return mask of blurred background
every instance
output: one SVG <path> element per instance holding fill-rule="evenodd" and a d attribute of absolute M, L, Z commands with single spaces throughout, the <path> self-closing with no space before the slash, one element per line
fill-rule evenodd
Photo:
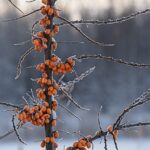
<path fill-rule="evenodd" d="M 109 125 L 113 123 L 121 111 L 131 102 L 149 88 L 150 81 L 149 78 L 150 70 L 147 68 L 143 69 L 130 67 L 123 65 L 110 62 L 106 62 L 102 60 L 85 60 L 81 63 L 77 63 L 76 70 L 79 75 L 95 65 L 96 67 L 95 71 L 89 76 L 79 83 L 75 85 L 72 94 L 76 101 L 83 106 L 91 109 L 89 112 L 80 110 L 71 104 L 68 107 L 65 99 L 61 100 L 63 104 L 70 109 L 82 119 L 81 122 L 60 108 L 58 115 L 58 129 L 63 129 L 71 131 L 81 131 L 84 135 L 94 134 L 98 127 L 97 114 L 101 105 L 103 106 L 101 118 L 101 122 L 104 129 Z M 92 25 L 85 25 L 79 26 L 83 31 L 98 41 L 108 43 L 114 43 L 115 47 L 110 47 L 100 48 L 88 42 L 77 32 L 69 26 L 65 26 L 61 27 L 59 35 L 56 36 L 56 40 L 63 43 L 58 44 L 58 49 L 56 53 L 64 59 L 70 55 L 91 54 L 101 54 L 139 63 L 149 63 L 150 32 L 149 28 L 150 24 L 150 13 L 145 14 L 123 23 L 111 25 L 96 26 Z M 16 70 L 17 64 L 20 57 L 25 51 L 31 47 L 31 42 L 25 42 L 25 44 L 17 46 L 14 44 L 26 41 L 31 40 L 31 28 L 33 23 L 43 16 L 37 13 L 20 20 L 16 21 L 0 23 L 0 101 L 4 101 L 17 104 L 21 104 L 24 103 L 22 96 L 31 89 L 36 90 L 36 84 L 29 79 L 39 77 L 34 68 L 26 68 L 42 62 L 44 56 L 34 53 L 33 53 L 26 58 L 23 64 L 22 73 L 19 79 L 15 81 Z M 106 20 L 109 18 L 117 18 L 128 15 L 135 12 L 150 8 L 150 0 L 103 0 L 58 0 L 56 4 L 59 9 L 62 10 L 62 15 L 69 19 L 74 20 L 79 19 Z M 131 138 L 133 142 L 128 149 L 139 150 L 144 147 L 139 145 L 139 138 L 149 138 L 150 134 L 150 131 L 148 127 L 141 127 L 130 130 L 120 132 L 120 137 L 124 139 L 126 136 L 129 142 Z M 148 104 L 131 112 L 124 121 L 123 123 L 145 121 L 150 120 L 150 105 Z M 20 132 L 21 136 L 27 141 L 31 141 L 38 142 L 37 146 L 44 136 L 43 128 L 39 129 L 29 125 L 28 128 L 21 129 Z M 22 15 L 10 3 L 5 0 L 0 0 L 0 20 L 11 19 Z M 1 107 L 0 116 L 0 135 L 2 135 L 12 128 L 11 117 L 11 112 L 5 111 L 7 108 Z M 30 3 L 23 0 L 14 0 L 17 6 L 25 13 L 31 12 L 41 6 L 40 0 Z M 8 149 L 5 147 L 8 140 L 13 141 L 17 141 L 14 133 L 6 138 L 3 139 L 2 149 Z M 62 139 L 60 139 L 62 143 L 67 139 L 71 139 L 76 137 L 71 135 L 62 134 Z M 14 150 L 24 150 L 25 147 L 13 145 Z M 78 41 L 86 43 L 65 43 L 61 41 Z M 73 79 L 72 76 L 67 76 L 63 79 L 66 82 Z M 133 141 L 134 137 L 138 138 L 138 140 Z M 121 145 L 125 144 L 123 139 Z M 148 146 L 148 142 L 143 144 Z M 143 150 L 148 150 L 146 146 Z M 34 148 L 39 149 L 39 147 Z M 29 150 L 33 148 L 28 148 Z"/>

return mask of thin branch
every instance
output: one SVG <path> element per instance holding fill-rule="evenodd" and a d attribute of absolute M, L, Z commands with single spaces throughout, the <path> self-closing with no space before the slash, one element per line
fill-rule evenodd
<path fill-rule="evenodd" d="M 34 48 L 32 47 L 29 49 L 20 57 L 17 68 L 17 73 L 15 79 L 18 79 L 21 74 L 21 70 L 22 64 L 26 57 L 32 52 Z"/>
<path fill-rule="evenodd" d="M 94 71 L 96 67 L 94 67 L 96 66 L 92 67 L 83 73 L 79 76 L 77 77 L 72 81 L 67 82 L 66 85 L 66 86 L 71 85 L 73 85 L 80 82 L 81 81 L 92 73 L 94 72 L 92 71 Z"/>
<path fill-rule="evenodd" d="M 6 22 L 19 20 L 23 18 L 27 17 L 39 11 L 40 11 L 40 9 L 36 9 L 38 10 L 35 10 L 29 13 L 19 17 L 11 19 L 1 20 L 0 21 L 1 22 Z"/>
<path fill-rule="evenodd" d="M 0 102 L 0 105 L 7 106 L 7 107 L 11 107 L 19 109 L 21 109 L 21 107 L 16 105 L 4 102 Z"/>
<path fill-rule="evenodd" d="M 113 140 L 116 150 L 120 150 L 118 148 L 117 142 L 115 138 L 114 134 L 112 134 Z"/>
<path fill-rule="evenodd" d="M 25 13 L 11 1 L 13 0 L 8 0 L 15 8 L 23 14 Z"/>
<path fill-rule="evenodd" d="M 104 137 L 104 149 L 107 150 L 108 150 L 107 145 L 107 138 L 105 134 Z"/>
<path fill-rule="evenodd" d="M 37 0 L 26 0 L 26 2 L 31 3 L 31 2 L 35 2 Z"/>
<path fill-rule="evenodd" d="M 128 128 L 137 127 L 146 126 L 150 126 L 150 122 L 146 122 L 142 123 L 144 122 L 138 122 L 140 123 L 131 124 L 123 125 L 119 125 L 117 128 L 117 130 L 120 130 Z"/>
<path fill-rule="evenodd" d="M 62 91 L 65 95 L 65 97 L 66 95 L 68 99 L 77 107 L 82 110 L 84 110 L 89 111 L 90 109 L 85 108 L 81 106 L 68 94 L 65 90 L 61 89 Z"/>
<path fill-rule="evenodd" d="M 27 145 L 21 138 L 17 130 L 15 123 L 15 115 L 13 115 L 12 118 L 12 122 L 14 130 L 19 141 L 24 144 Z"/>
<path fill-rule="evenodd" d="M 98 113 L 98 120 L 99 128 L 102 132 L 101 121 L 100 123 L 100 118 L 102 107 L 103 106 L 101 106 Z"/>
<path fill-rule="evenodd" d="M 130 15 L 119 18 L 114 19 L 102 20 L 81 20 L 69 21 L 73 24 L 86 24 L 101 25 L 116 24 L 125 22 L 135 18 L 138 16 L 143 15 L 150 12 L 150 9 L 145 9 L 144 11 L 140 11 L 135 13 L 130 14 Z M 70 23 L 63 21 L 65 22 L 60 23 L 59 26 L 67 25 Z"/>
<path fill-rule="evenodd" d="M 150 94 L 150 89 L 149 89 L 145 92 L 132 103 L 125 109 L 123 111 L 119 116 L 113 126 L 113 129 L 117 128 L 120 124 L 124 116 L 130 111 L 134 108 L 141 105 L 146 103 L 146 102 L 150 101 L 150 98 L 148 97 Z"/>
<path fill-rule="evenodd" d="M 58 18 L 66 22 L 67 23 L 77 31 L 84 37 L 89 41 L 94 44 L 95 44 L 101 47 L 108 46 L 114 46 L 114 44 L 107 44 L 98 42 L 94 40 L 90 37 L 87 35 L 81 30 L 77 27 L 71 22 L 64 18 L 60 16 Z"/>
<path fill-rule="evenodd" d="M 122 64 L 129 66 L 143 68 L 150 67 L 150 64 L 142 64 L 144 63 L 141 64 L 133 62 L 128 62 L 124 60 L 116 58 L 114 58 L 110 56 L 105 56 L 100 54 L 96 54 L 92 55 L 93 54 L 90 54 L 86 55 L 82 55 L 77 57 L 77 60 L 90 59 L 98 59 L 112 62 Z"/>
<path fill-rule="evenodd" d="M 30 40 L 25 40 L 27 41 L 19 42 L 12 45 L 17 46 L 21 46 L 26 44 L 32 41 Z"/>
<path fill-rule="evenodd" d="M 81 121 L 81 119 L 75 114 L 66 107 L 64 105 L 60 104 L 57 104 L 64 109 L 69 113 L 76 118 Z"/>
<path fill-rule="evenodd" d="M 13 133 L 14 133 L 14 129 L 10 130 L 6 133 L 4 135 L 0 136 L 0 140 L 1 140 Z"/>

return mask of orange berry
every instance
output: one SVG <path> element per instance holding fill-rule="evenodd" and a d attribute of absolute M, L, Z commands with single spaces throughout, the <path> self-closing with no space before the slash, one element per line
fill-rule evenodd
<path fill-rule="evenodd" d="M 56 124 L 56 119 L 54 119 L 51 121 L 51 125 L 54 127 L 55 127 L 57 123 Z"/>
<path fill-rule="evenodd" d="M 39 113 L 36 113 L 35 116 L 36 119 L 39 119 L 40 115 L 39 117 Z"/>
<path fill-rule="evenodd" d="M 79 149 L 82 148 L 82 143 L 78 142 L 77 146 Z"/>
<path fill-rule="evenodd" d="M 50 138 L 48 137 L 47 137 L 44 139 L 45 143 L 49 143 L 50 142 Z"/>
<path fill-rule="evenodd" d="M 51 109 L 49 107 L 47 110 L 47 114 L 51 114 Z"/>
<path fill-rule="evenodd" d="M 51 15 L 49 16 L 53 15 L 54 11 L 53 8 L 49 7 L 47 11 L 48 15 Z"/>
<path fill-rule="evenodd" d="M 74 142 L 76 143 L 73 143 L 73 147 L 76 148 L 78 147 L 78 142 Z"/>
<path fill-rule="evenodd" d="M 46 144 L 45 141 L 42 141 L 41 143 L 41 147 L 44 148 Z"/>
<path fill-rule="evenodd" d="M 54 146 L 55 149 L 56 147 L 57 149 L 58 145 L 55 141 Z"/>
<path fill-rule="evenodd" d="M 53 27 L 54 33 L 58 33 L 59 31 L 59 26 L 58 25 L 54 25 Z"/>
<path fill-rule="evenodd" d="M 86 143 L 87 148 L 91 148 L 91 143 L 89 142 Z"/>
<path fill-rule="evenodd" d="M 57 43 L 53 41 L 51 46 L 52 50 L 56 50 L 57 48 Z"/>
<path fill-rule="evenodd" d="M 46 5 L 48 4 L 48 0 L 42 0 L 42 3 Z"/>
<path fill-rule="evenodd" d="M 55 89 L 53 89 L 52 94 L 55 95 L 57 94 L 57 90 Z"/>
<path fill-rule="evenodd" d="M 49 91 L 53 91 L 53 86 L 50 86 L 48 89 Z"/>
<path fill-rule="evenodd" d="M 45 6 L 42 6 L 41 8 L 41 12 L 44 16 L 45 14 L 46 16 L 47 12 L 45 8 Z"/>
<path fill-rule="evenodd" d="M 47 107 L 49 107 L 49 103 L 48 102 L 44 102 L 44 106 Z"/>
<path fill-rule="evenodd" d="M 110 124 L 107 128 L 107 130 L 110 134 L 113 130 L 113 129 L 111 125 Z"/>
<path fill-rule="evenodd" d="M 54 137 L 50 137 L 49 140 L 51 143 L 54 143 L 55 141 Z"/>
<path fill-rule="evenodd" d="M 53 135 L 54 135 L 54 138 L 58 138 L 59 136 L 59 132 L 57 131 L 55 131 Z"/>
<path fill-rule="evenodd" d="M 49 124 L 50 120 L 49 122 L 49 119 L 46 119 L 45 122 L 45 124 Z"/>

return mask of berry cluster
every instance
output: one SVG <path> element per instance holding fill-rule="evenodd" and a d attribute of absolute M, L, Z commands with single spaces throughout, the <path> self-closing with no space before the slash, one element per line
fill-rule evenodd
<path fill-rule="evenodd" d="M 55 98 L 60 87 L 50 74 L 59 75 L 60 75 L 68 73 L 71 73 L 75 64 L 75 60 L 71 57 L 67 58 L 66 62 L 62 62 L 60 58 L 52 53 L 57 49 L 57 43 L 54 38 L 54 35 L 58 34 L 59 30 L 59 25 L 55 24 L 53 24 L 53 18 L 59 16 L 59 10 L 58 10 L 52 6 L 49 5 L 49 0 L 41 0 L 44 5 L 40 8 L 40 11 L 43 16 L 43 18 L 38 21 L 39 25 L 41 26 L 43 30 L 36 33 L 35 34 L 33 29 L 32 36 L 32 42 L 34 46 L 34 50 L 37 52 L 41 52 L 44 51 L 49 53 L 50 54 L 44 62 L 36 66 L 36 70 L 42 73 L 41 77 L 36 80 L 37 84 L 41 85 L 39 86 L 41 87 L 36 90 L 37 97 L 39 101 L 40 102 L 36 105 L 32 106 L 25 106 L 22 111 L 18 113 L 18 120 L 19 120 L 24 123 L 29 122 L 36 126 L 45 126 L 49 127 L 49 124 L 52 128 L 51 135 L 47 136 L 41 143 L 41 147 L 45 147 L 46 145 L 47 144 L 52 143 L 54 147 L 55 150 L 58 146 L 56 142 L 55 143 L 55 139 L 59 137 L 59 135 L 58 131 L 54 131 L 56 126 L 56 111 L 58 106 L 58 102 Z M 81 147 L 90 147 L 90 143 L 83 139 L 78 142 L 78 143 L 76 147 L 81 149 Z"/>
<path fill-rule="evenodd" d="M 47 27 L 51 25 L 51 22 L 50 17 L 58 17 L 59 15 L 59 11 L 55 8 L 54 8 L 49 5 L 48 4 L 48 0 L 42 0 L 42 3 L 45 4 L 45 5 L 41 7 L 41 14 L 44 15 L 44 19 L 43 17 L 39 22 L 39 23 L 44 29 L 44 31 L 37 32 L 32 38 L 32 42 L 35 46 L 35 51 L 40 52 L 45 49 L 49 47 L 47 46 L 48 42 L 48 38 L 50 37 L 51 38 L 56 34 L 59 32 L 59 26 L 57 24 L 53 25 L 52 29 L 50 29 Z M 57 44 L 53 39 L 51 46 L 52 50 L 56 50 L 57 46 Z"/>
<path fill-rule="evenodd" d="M 92 148 L 91 147 L 91 142 L 90 144 L 89 140 L 91 137 L 92 136 L 87 136 L 87 137 L 79 139 L 78 141 L 73 144 L 73 148 L 77 149 L 78 150 L 84 150 Z M 69 147 L 65 150 L 71 150 L 71 148 Z"/>
<path fill-rule="evenodd" d="M 58 131 L 54 131 L 56 132 L 53 132 L 53 137 L 46 137 L 41 143 L 41 147 L 44 148 L 46 144 L 51 143 L 55 144 L 54 145 L 54 149 L 55 149 L 59 146 L 58 145 L 55 141 L 55 139 L 59 137 L 59 135 Z"/>
<path fill-rule="evenodd" d="M 73 68 L 75 64 L 75 60 L 72 58 L 71 57 L 67 58 L 66 62 L 64 62 L 64 63 L 60 61 L 60 59 L 56 56 L 52 56 L 52 58 L 47 60 L 44 61 L 46 62 L 37 65 L 36 68 L 36 70 L 42 72 L 42 73 L 45 72 L 46 68 L 47 67 L 52 70 L 55 75 L 70 73 L 73 71 Z"/>
<path fill-rule="evenodd" d="M 44 125 L 49 123 L 49 119 L 52 113 L 52 111 L 47 102 L 44 102 L 44 103 L 40 105 L 36 105 L 31 107 L 27 105 L 25 106 L 24 107 L 22 111 L 17 115 L 18 119 L 19 120 L 23 122 L 23 123 L 30 122 L 34 125 L 37 126 L 44 126 Z"/>

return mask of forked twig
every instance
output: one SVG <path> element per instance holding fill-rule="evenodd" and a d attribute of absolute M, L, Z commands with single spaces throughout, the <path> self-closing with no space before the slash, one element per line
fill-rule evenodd
<path fill-rule="evenodd" d="M 94 40 L 90 37 L 88 36 L 81 30 L 77 27 L 71 22 L 64 18 L 60 16 L 58 18 L 66 22 L 77 31 L 84 37 L 89 41 L 92 43 L 97 45 L 101 47 L 108 46 L 114 46 L 114 44 L 107 44 L 98 42 Z"/>
<path fill-rule="evenodd" d="M 13 115 L 12 118 L 12 122 L 14 130 L 19 141 L 24 144 L 27 145 L 21 138 L 17 130 L 15 123 L 15 115 Z"/>
<path fill-rule="evenodd" d="M 21 74 L 21 70 L 22 64 L 26 57 L 32 52 L 34 48 L 32 47 L 29 49 L 20 57 L 17 68 L 17 73 L 15 79 L 18 79 Z"/>

